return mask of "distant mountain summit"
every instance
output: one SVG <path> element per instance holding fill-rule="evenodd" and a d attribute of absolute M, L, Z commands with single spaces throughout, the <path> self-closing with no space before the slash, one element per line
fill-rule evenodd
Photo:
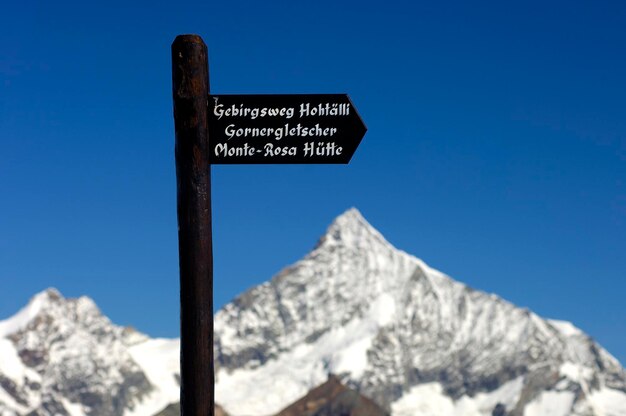
<path fill-rule="evenodd" d="M 427 266 L 424 262 L 395 248 L 354 209 L 350 209 L 334 221 L 313 251 L 269 281 L 246 292 L 220 310 L 215 317 L 217 374 L 217 397 L 228 412 L 234 415 L 270 414 L 302 396 L 311 388 L 324 382 L 328 373 L 337 374 L 343 383 L 372 399 L 395 415 L 486 415 L 499 414 L 529 416 L 604 415 L 626 415 L 626 374 L 618 362 L 588 336 L 569 323 L 543 319 L 496 296 L 472 289 Z"/>
<path fill-rule="evenodd" d="M 170 403 L 178 400 L 178 353 L 179 345 L 177 340 L 152 340 L 130 328 L 116 326 L 109 321 L 89 298 L 65 299 L 56 289 L 49 289 L 33 297 L 27 306 L 10 319 L 0 322 L 0 415 L 55 415 L 70 416 L 93 415 L 152 415 Z"/>
<path fill-rule="evenodd" d="M 392 416 L 622 416 L 626 415 L 626 373 L 617 360 L 581 331 L 568 322 L 547 320 L 492 295 L 472 289 L 427 266 L 424 262 L 391 246 L 354 208 L 337 217 L 310 253 L 268 281 L 239 296 L 219 311 L 215 318 L 216 400 L 230 416 L 274 415 L 296 403 L 319 403 L 305 408 L 326 416 L 328 408 L 312 398 L 315 392 L 344 391 L 342 399 L 367 397 Z M 112 324 L 89 298 L 67 299 L 53 288 L 36 295 L 22 311 L 0 323 L 0 416 L 111 416 L 149 416 L 175 413 L 179 394 L 179 340 L 152 339 L 131 329 Z M 329 382 L 329 373 L 337 376 Z"/>

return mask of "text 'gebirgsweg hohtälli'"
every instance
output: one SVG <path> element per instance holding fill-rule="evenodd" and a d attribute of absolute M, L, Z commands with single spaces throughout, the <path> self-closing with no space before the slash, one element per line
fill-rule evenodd
<path fill-rule="evenodd" d="M 226 138 L 227 143 L 219 143 L 214 146 L 214 155 L 218 157 L 240 157 L 260 155 L 269 157 L 292 156 L 297 156 L 300 150 L 305 157 L 320 156 L 340 156 L 344 149 L 331 139 L 337 134 L 338 130 L 336 126 L 313 123 L 307 124 L 299 120 L 308 117 L 339 117 L 350 116 L 350 103 L 325 103 L 313 104 L 305 102 L 295 107 L 261 107 L 247 106 L 243 103 L 226 105 L 219 102 L 219 97 L 213 97 L 214 101 L 213 110 L 213 116 L 218 120 L 233 118 L 233 122 L 226 125 L 223 132 Z M 255 127 L 243 126 L 250 120 L 289 120 L 284 125 Z M 302 142 L 298 143 L 290 142 L 283 145 L 280 141 L 285 138 L 303 138 Z M 254 138 L 264 139 L 263 143 L 255 144 Z M 239 139 L 231 143 L 231 139 Z M 271 140 L 277 143 L 265 142 Z"/>

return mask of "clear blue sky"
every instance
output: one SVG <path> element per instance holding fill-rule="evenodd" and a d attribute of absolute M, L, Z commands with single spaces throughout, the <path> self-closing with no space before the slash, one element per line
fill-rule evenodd
<path fill-rule="evenodd" d="M 598 340 L 624 364 L 626 355 L 626 4 L 622 2 L 486 2 L 459 3 L 372 2 L 189 2 L 179 5 L 156 2 L 25 2 L 5 3 L 0 20 L 0 319 L 15 313 L 36 292 L 53 285 L 67 296 L 90 295 L 114 322 L 132 325 L 153 336 L 178 336 L 178 277 L 170 45 L 177 33 L 199 33 L 209 46 L 212 93 L 349 93 L 369 129 L 350 166 L 218 166 L 213 169 L 213 190 L 216 306 L 220 306 L 244 290 L 267 279 L 309 251 L 334 217 L 353 205 L 395 245 L 474 288 L 492 292 L 547 317 L 571 320 Z"/>

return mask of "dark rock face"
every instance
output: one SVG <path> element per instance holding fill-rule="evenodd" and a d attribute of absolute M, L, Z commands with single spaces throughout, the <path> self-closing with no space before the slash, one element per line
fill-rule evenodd
<path fill-rule="evenodd" d="M 276 416 L 387 416 L 389 414 L 371 400 L 361 395 L 357 392 L 343 385 L 337 377 L 331 376 L 325 383 L 313 389 L 304 397 L 279 412 Z"/>
<path fill-rule="evenodd" d="M 161 411 L 153 416 L 180 416 L 181 412 L 180 403 L 174 403 L 169 405 Z M 214 412 L 214 416 L 229 416 L 222 407 L 216 404 Z"/>
<path fill-rule="evenodd" d="M 499 403 L 495 406 L 495 407 L 492 413 L 492 416 L 506 416 L 506 408 L 503 404 Z"/>
<path fill-rule="evenodd" d="M 4 376 L 0 374 L 0 386 L 6 393 L 10 395 L 12 399 L 16 401 L 19 404 L 23 406 L 27 406 L 28 404 L 26 400 L 20 395 L 20 391 L 15 382 Z"/>

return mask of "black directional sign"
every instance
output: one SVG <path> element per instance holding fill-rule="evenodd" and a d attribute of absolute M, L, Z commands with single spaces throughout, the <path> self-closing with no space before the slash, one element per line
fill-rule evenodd
<path fill-rule="evenodd" d="M 208 106 L 209 142 L 209 160 L 211 164 L 343 164 L 348 163 L 366 132 L 366 128 L 347 94 L 312 94 L 310 95 L 210 95 Z"/>

